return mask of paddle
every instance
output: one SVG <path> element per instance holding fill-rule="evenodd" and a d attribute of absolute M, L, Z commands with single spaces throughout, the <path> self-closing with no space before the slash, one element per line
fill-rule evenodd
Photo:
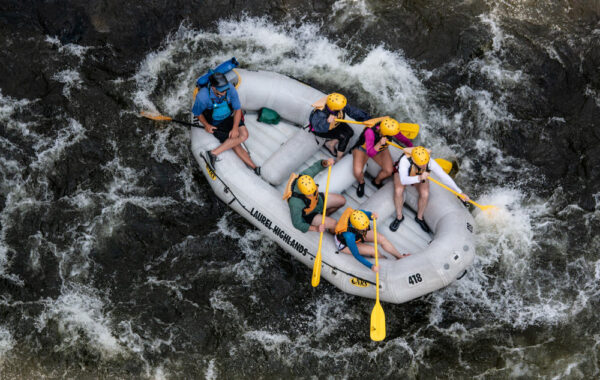
<path fill-rule="evenodd" d="M 429 176 L 427 178 L 440 186 L 445 189 L 462 198 L 462 194 L 459 193 L 453 190 L 445 185 L 434 179 Z M 468 202 L 469 202 L 478 207 L 483 211 L 492 209 L 496 209 L 499 207 L 492 205 L 481 205 L 469 199 Z"/>
<path fill-rule="evenodd" d="M 449 191 L 458 196 L 462 199 L 462 194 L 455 191 L 445 185 L 434 179 L 430 176 L 426 178 L 429 179 L 443 188 Z M 496 209 L 499 207 L 492 205 L 481 205 L 471 200 L 467 201 L 478 207 L 483 211 L 492 209 Z M 449 173 L 444 166 L 440 161 L 441 160 L 447 162 L 450 166 L 450 170 L 452 165 L 451 163 L 445 160 L 441 159 L 436 159 L 436 160 L 448 175 Z M 397 144 L 388 141 L 388 145 L 389 144 L 400 149 L 404 151 L 404 148 Z"/>
<path fill-rule="evenodd" d="M 147 111 L 142 111 L 141 110 L 140 115 L 146 118 L 158 121 L 170 121 L 184 125 L 191 126 L 197 126 L 195 124 L 179 120 L 174 119 L 168 116 L 166 116 L 159 114 L 154 114 Z"/>
<path fill-rule="evenodd" d="M 412 123 L 399 123 L 402 134 L 409 139 L 413 139 L 416 138 L 419 132 L 419 125 Z M 335 121 L 348 123 L 365 125 L 370 127 L 374 125 L 383 118 L 377 118 L 375 119 L 371 119 L 363 122 L 341 119 L 335 119 Z"/>
<path fill-rule="evenodd" d="M 371 314 L 370 329 L 370 336 L 373 341 L 382 341 L 386 337 L 385 315 L 379 299 L 379 271 L 376 274 L 376 302 L 373 309 Z M 378 253 L 377 238 L 376 219 L 373 219 L 374 242 L 375 254 L 375 266 L 378 266 Z"/>
<path fill-rule="evenodd" d="M 322 262 L 321 247 L 322 249 L 323 232 L 320 232 L 318 251 L 314 262 L 312 278 L 311 283 L 313 287 L 317 287 L 319 285 Z M 324 198 L 322 218 L 322 224 L 325 224 L 326 210 L 328 196 L 328 192 L 330 180 L 331 170 L 332 165 L 329 165 L 327 178 L 326 189 Z"/>

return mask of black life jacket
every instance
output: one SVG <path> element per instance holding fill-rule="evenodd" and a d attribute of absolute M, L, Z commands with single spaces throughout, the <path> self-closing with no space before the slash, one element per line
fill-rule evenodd
<path fill-rule="evenodd" d="M 369 128 L 374 134 L 374 144 L 378 143 L 382 136 L 377 127 L 381 124 L 379 123 L 371 127 L 365 127 L 361 133 L 358 140 L 357 141 L 353 148 L 362 147 L 365 151 L 367 150 L 365 133 Z M 383 145 L 379 151 L 380 152 L 388 148 L 388 144 L 386 143 L 387 144 Z"/>

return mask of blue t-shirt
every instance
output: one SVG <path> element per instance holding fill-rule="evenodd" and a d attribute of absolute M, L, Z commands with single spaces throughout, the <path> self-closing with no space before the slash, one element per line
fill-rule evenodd
<path fill-rule="evenodd" d="M 196 117 L 203 113 L 207 109 L 213 109 L 213 102 L 219 103 L 226 101 L 230 104 L 234 111 L 241 109 L 241 105 L 237 91 L 234 86 L 230 82 L 229 86 L 229 90 L 225 96 L 219 97 L 212 91 L 212 88 L 206 87 L 200 89 L 196 97 L 192 110 L 194 116 Z"/>

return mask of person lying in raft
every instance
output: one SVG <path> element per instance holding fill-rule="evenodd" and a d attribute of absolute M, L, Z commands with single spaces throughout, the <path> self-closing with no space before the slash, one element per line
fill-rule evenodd
<path fill-rule="evenodd" d="M 222 143 L 217 148 L 204 152 L 212 171 L 218 155 L 231 148 L 241 160 L 258 175 L 260 175 L 260 168 L 253 162 L 248 153 L 241 145 L 248 137 L 248 132 L 245 126 L 238 93 L 233 85 L 229 83 L 224 74 L 220 73 L 215 73 L 209 77 L 209 86 L 201 88 L 197 93 L 192 110 L 193 114 L 205 128 L 206 132 L 214 135 Z"/>
<path fill-rule="evenodd" d="M 358 182 L 357 193 L 358 198 L 363 196 L 365 183 L 363 170 L 369 158 L 372 158 L 382 168 L 377 176 L 372 180 L 372 184 L 378 189 L 383 186 L 382 181 L 393 174 L 393 161 L 389 151 L 387 142 L 389 137 L 395 137 L 406 146 L 413 147 L 412 142 L 400 132 L 400 124 L 393 118 L 385 117 L 371 127 L 365 127 L 358 140 L 352 149 L 353 159 L 353 173 Z"/>
<path fill-rule="evenodd" d="M 423 219 L 424 212 L 428 202 L 430 182 L 426 180 L 430 172 L 435 173 L 442 183 L 451 188 L 462 195 L 462 200 L 467 201 L 470 199 L 456 184 L 452 178 L 447 174 L 435 160 L 430 160 L 430 151 L 421 146 L 404 149 L 404 153 L 395 164 L 394 183 L 394 200 L 396 211 L 396 219 L 390 224 L 390 230 L 396 231 L 404 218 L 402 213 L 404 201 L 403 194 L 406 186 L 411 185 L 415 186 L 419 194 L 417 214 L 414 219 L 425 232 L 430 232 L 430 229 Z"/>
<path fill-rule="evenodd" d="M 322 232 L 328 229 L 333 232 L 336 225 L 336 220 L 328 216 L 325 219 L 325 225 L 322 224 L 322 218 L 324 199 L 323 193 L 318 193 L 318 187 L 312 178 L 325 168 L 334 164 L 334 158 L 318 161 L 299 174 L 292 173 L 288 181 L 283 197 L 283 199 L 288 201 L 292 222 L 295 228 L 304 233 L 308 231 L 315 231 Z M 328 195 L 326 215 L 332 214 L 346 203 L 345 198 L 339 194 L 329 193 Z"/>
<path fill-rule="evenodd" d="M 377 218 L 377 214 L 362 210 L 354 210 L 348 207 L 342 215 L 335 228 L 334 242 L 338 251 L 348 254 L 352 254 L 357 260 L 375 272 L 379 272 L 379 266 L 376 266 L 362 256 L 375 256 L 375 247 L 364 242 L 374 242 L 374 233 L 370 229 L 370 220 Z M 378 242 L 385 251 L 391 254 L 399 260 L 411 254 L 400 254 L 384 235 L 378 233 Z"/>
<path fill-rule="evenodd" d="M 328 139 L 324 145 L 331 155 L 335 157 L 339 161 L 343 155 L 354 133 L 353 129 L 345 123 L 337 122 L 334 119 L 344 119 L 347 115 L 358 121 L 364 121 L 370 118 L 369 114 L 362 110 L 347 104 L 347 100 L 345 96 L 338 93 L 333 93 L 319 100 L 312 105 L 314 109 L 310 115 L 309 120 L 309 129 L 317 136 Z"/>

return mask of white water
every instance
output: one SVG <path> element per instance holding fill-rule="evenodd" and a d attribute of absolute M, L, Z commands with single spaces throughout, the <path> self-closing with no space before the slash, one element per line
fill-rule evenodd
<path fill-rule="evenodd" d="M 322 83 L 342 93 L 357 87 L 361 89 L 363 100 L 376 107 L 380 112 L 419 123 L 422 129 L 420 140 L 444 156 L 460 157 L 463 161 L 457 181 L 470 193 L 473 163 L 492 154 L 496 165 L 483 168 L 485 176 L 499 178 L 495 185 L 477 187 L 478 194 L 472 194 L 480 203 L 501 206 L 492 216 L 476 210 L 478 256 L 468 276 L 454 285 L 430 296 L 429 327 L 463 340 L 477 339 L 483 331 L 468 329 L 456 324 L 440 327 L 448 307 L 457 314 L 472 313 L 472 318 L 481 318 L 494 326 L 510 325 L 517 328 L 564 323 L 584 309 L 590 297 L 599 291 L 596 283 L 600 269 L 587 278 L 575 297 L 571 296 L 572 281 L 560 273 L 537 266 L 541 242 L 559 251 L 567 249 L 561 222 L 547 216 L 553 211 L 553 201 L 539 198 L 523 189 L 528 177 L 540 175 L 525 163 L 505 155 L 494 144 L 493 131 L 505 122 L 516 120 L 506 109 L 511 89 L 518 86 L 526 86 L 529 79 L 521 70 L 506 66 L 504 62 L 506 45 L 510 45 L 512 36 L 504 32 L 494 13 L 480 18 L 493 37 L 492 49 L 470 63 L 467 69 L 475 75 L 483 75 L 495 84 L 493 91 L 464 85 L 455 92 L 462 110 L 452 114 L 428 104 L 427 91 L 420 80 L 432 74 L 413 68 L 400 51 L 391 51 L 382 46 L 359 47 L 365 58 L 351 63 L 347 60 L 354 53 L 319 35 L 317 25 L 305 23 L 298 27 L 271 25 L 266 19 L 245 17 L 240 21 L 220 21 L 217 32 L 204 32 L 181 27 L 161 50 L 148 56 L 135 78 L 137 84 L 136 103 L 139 107 L 162 111 L 166 114 L 186 114 L 191 102 L 189 97 L 196 77 L 225 59 L 236 56 L 244 68 L 271 70 Z M 327 310 L 313 316 L 314 328 L 300 337 L 292 338 L 280 332 L 251 330 L 244 335 L 245 339 L 258 342 L 268 351 L 274 351 L 280 356 L 313 350 L 307 343 L 324 340 L 333 332 L 340 333 L 339 326 L 347 315 L 344 310 L 345 296 L 334 294 L 307 309 Z M 177 68 L 183 72 L 164 97 L 153 97 L 153 80 L 173 65 L 171 58 L 181 51 L 200 58 Z M 270 250 L 268 246 L 248 253 L 244 261 L 233 266 L 252 284 L 257 284 L 256 276 L 269 268 L 270 262 L 261 257 Z M 461 146 L 449 145 L 435 132 L 440 127 L 460 134 L 466 129 L 476 136 L 464 143 L 475 147 L 477 156 L 461 157 Z M 248 232 L 243 236 L 222 227 L 227 214 L 218 223 L 220 234 L 239 239 L 240 249 L 253 245 L 257 237 Z M 400 338 L 402 346 L 418 361 L 418 352 L 433 344 L 417 334 L 410 344 Z M 213 295 L 212 305 L 214 309 L 237 314 L 225 293 L 219 291 Z M 518 164 L 524 179 L 519 183 L 502 183 L 511 173 L 513 164 Z M 209 56 L 200 53 L 203 46 L 210 42 L 222 47 Z M 592 264 L 599 269 L 599 263 L 569 262 L 572 268 Z M 398 339 L 386 341 L 384 350 L 399 343 Z M 513 374 L 528 373 L 526 368 L 515 367 Z M 467 121 L 467 109 L 475 115 Z"/>
<path fill-rule="evenodd" d="M 197 31 L 183 27 L 166 42 L 163 49 L 147 56 L 132 81 L 136 84 L 135 103 L 141 109 L 158 110 L 171 115 L 186 115 L 195 78 L 211 67 L 235 55 L 246 68 L 278 71 L 343 92 L 360 89 L 364 102 L 399 119 L 418 122 L 422 129 L 420 140 L 441 156 L 462 158 L 458 183 L 482 204 L 495 204 L 502 208 L 491 216 L 475 210 L 478 256 L 469 275 L 456 284 L 417 302 L 426 304 L 428 326 L 408 326 L 379 346 L 367 344 L 370 301 L 349 308 L 354 299 L 330 287 L 322 297 L 306 299 L 304 314 L 293 317 L 294 331 L 271 330 L 265 325 L 248 326 L 225 284 L 211 292 L 210 307 L 217 313 L 223 313 L 245 329 L 238 342 L 241 350 L 246 345 L 257 345 L 292 366 L 308 354 L 336 362 L 345 374 L 358 356 L 372 359 L 391 370 L 397 357 L 406 357 L 411 366 L 430 366 L 422 358 L 436 343 L 427 332 L 432 330 L 463 342 L 472 342 L 505 325 L 520 329 L 539 326 L 559 326 L 575 318 L 599 292 L 600 262 L 580 257 L 566 264 L 576 281 L 565 273 L 540 266 L 544 245 L 561 252 L 567 251 L 563 221 L 549 216 L 557 210 L 562 217 L 582 217 L 592 229 L 600 213 L 587 213 L 576 206 L 566 204 L 558 188 L 551 199 L 541 199 L 526 189 L 527 179 L 517 183 L 504 183 L 516 163 L 525 178 L 539 174 L 532 168 L 505 154 L 493 142 L 494 130 L 515 117 L 506 110 L 511 88 L 527 85 L 528 78 L 520 70 L 505 66 L 506 47 L 512 37 L 503 31 L 495 13 L 480 17 L 493 37 L 492 49 L 466 68 L 475 75 L 482 75 L 497 85 L 492 89 L 461 86 L 455 94 L 462 111 L 453 112 L 430 105 L 423 80 L 433 74 L 417 69 L 398 52 L 382 46 L 359 46 L 363 58 L 350 62 L 355 53 L 320 35 L 318 26 L 306 22 L 300 27 L 273 25 L 267 19 L 246 17 L 239 21 L 221 21 L 216 32 Z M 61 351 L 83 346 L 109 360 L 120 355 L 136 357 L 146 363 L 145 377 L 169 378 L 168 363 L 150 364 L 146 352 L 157 353 L 162 345 L 169 347 L 173 341 L 146 334 L 134 321 L 119 321 L 111 315 L 110 295 L 86 286 L 93 248 L 122 224 L 122 208 L 129 202 L 150 211 L 177 206 L 177 201 L 168 197 L 149 197 L 138 181 L 147 174 L 143 169 L 130 168 L 121 160 L 115 144 L 111 144 L 116 157 L 101 168 L 112 179 L 101 193 L 80 190 L 63 200 L 89 213 L 90 219 L 74 221 L 65 234 L 73 244 L 64 250 L 40 234 L 30 236 L 29 267 L 39 271 L 41 251 L 46 249 L 61 260 L 60 275 L 64 283 L 60 297 L 38 301 L 45 307 L 36 324 L 42 333 L 55 321 L 63 339 L 57 350 Z M 276 245 L 252 230 L 242 232 L 229 228 L 234 217 L 229 211 L 217 221 L 215 235 L 236 240 L 241 259 L 224 268 L 207 261 L 195 276 L 216 272 L 233 276 L 249 290 L 248 302 L 257 302 L 250 289 L 269 285 L 261 275 L 275 269 Z M 0 94 L 0 121 L 33 145 L 37 157 L 30 167 L 38 171 L 49 171 L 68 147 L 85 138 L 85 126 L 75 119 L 63 119 L 57 136 L 41 136 L 34 124 L 15 122 L 13 114 L 27 111 L 32 102 L 4 97 Z M 52 198 L 43 182 L 29 186 L 31 179 L 20 174 L 25 170 L 15 159 L 0 160 L 2 195 L 7 198 L 7 207 L 1 212 L 0 274 L 23 286 L 21 279 L 5 271 L 7 252 L 5 233 L 17 211 L 31 207 L 45 207 Z M 197 184 L 193 180 L 187 133 L 172 124 L 141 139 L 156 162 L 189 163 L 180 176 L 185 186 L 178 192 L 185 201 L 202 204 Z M 526 362 L 537 348 L 516 349 L 505 343 L 499 343 L 509 376 L 535 376 L 539 368 Z M 184 299 L 190 278 L 148 276 L 145 286 L 168 288 L 177 300 Z M 63 93 L 67 98 L 83 87 L 79 72 L 74 68 L 56 72 L 54 79 L 64 84 Z M 466 157 L 460 145 L 451 145 L 439 135 L 440 130 L 473 135 L 465 144 L 476 148 Z M 148 265 L 146 269 L 179 259 L 175 255 L 196 237 L 188 237 Z M 0 324 L 0 363 L 16 345 L 11 331 Z M 336 1 L 334 11 L 353 5 L 353 12 L 372 17 L 367 1 Z M 163 97 L 156 95 L 157 78 L 169 71 L 178 73 Z M 49 37 L 47 42 L 60 45 L 59 51 L 82 60 L 88 48 L 64 45 Z M 448 314 L 486 322 L 484 327 L 473 328 L 466 323 L 445 323 Z M 204 377 L 210 379 L 220 377 L 217 358 L 206 358 Z M 557 372 L 562 376 L 578 376 L 578 357 Z M 474 163 L 492 155 L 495 165 L 484 166 L 483 173 L 475 172 Z M 471 180 L 479 175 L 498 179 L 494 184 L 476 186 Z M 413 304 L 399 306 L 383 305 L 389 314 L 408 312 Z M 9 140 L 0 137 L 2 149 L 19 151 Z M 220 49 L 203 54 L 208 43 L 216 43 Z M 347 340 L 357 335 L 362 343 L 346 345 Z M 188 54 L 187 61 L 174 63 L 174 57 Z M 363 322 L 364 331 L 347 330 Z M 591 241 L 594 249 L 600 248 L 600 240 Z M 330 341 L 342 335 L 342 342 Z M 465 109 L 476 115 L 470 119 Z"/>

